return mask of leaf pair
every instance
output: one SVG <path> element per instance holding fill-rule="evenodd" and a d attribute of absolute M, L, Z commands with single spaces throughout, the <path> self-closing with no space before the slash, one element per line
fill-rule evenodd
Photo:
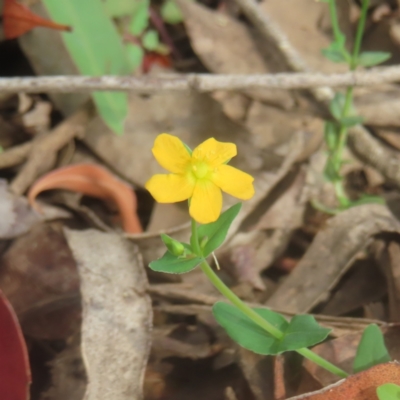
<path fill-rule="evenodd" d="M 190 245 L 176 241 L 163 234 L 163 239 L 169 249 L 161 258 L 150 263 L 149 266 L 154 271 L 179 274 L 188 272 L 195 268 L 207 257 L 215 250 L 222 245 L 227 235 L 230 226 L 240 211 L 241 203 L 238 203 L 230 208 L 220 215 L 219 219 L 213 223 L 202 225 L 197 228 L 197 232 L 201 249 L 201 254 L 195 254 L 196 245 L 193 243 L 194 237 L 192 236 Z M 168 246 L 175 246 L 177 247 L 184 246 L 185 250 L 181 255 L 174 253 L 173 249 Z"/>
<path fill-rule="evenodd" d="M 278 339 L 271 335 L 247 317 L 244 313 L 234 306 L 223 302 L 217 302 L 213 307 L 213 312 L 214 316 L 218 322 L 226 331 L 231 338 L 243 347 L 256 353 L 266 355 L 274 355 L 289 351 L 297 350 L 314 345 L 322 341 L 328 336 L 330 329 L 322 328 L 311 315 L 298 315 L 293 317 L 289 323 L 281 314 L 262 308 L 254 308 L 253 310 L 263 318 L 281 331 L 283 335 Z"/>

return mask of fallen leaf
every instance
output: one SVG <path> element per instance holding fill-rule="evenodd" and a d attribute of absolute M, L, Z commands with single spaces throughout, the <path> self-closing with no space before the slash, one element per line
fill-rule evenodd
<path fill-rule="evenodd" d="M 378 400 L 376 392 L 376 388 L 386 383 L 400 384 L 400 364 L 396 362 L 391 362 L 389 363 L 381 364 L 359 373 L 351 376 L 346 379 L 340 381 L 315 392 L 293 397 L 286 400 L 302 400 L 304 399 L 313 400 Z"/>
<path fill-rule="evenodd" d="M 386 206 L 370 204 L 351 208 L 330 219 L 327 227 L 319 232 L 311 245 L 301 260 L 293 271 L 279 287 L 266 303 L 270 307 L 294 313 L 303 313 L 308 312 L 316 305 L 327 298 L 330 292 L 342 276 L 350 267 L 360 252 L 366 247 L 373 236 L 383 232 L 400 233 L 400 224 Z"/>
<path fill-rule="evenodd" d="M 152 321 L 151 301 L 146 291 L 148 284 L 141 257 L 136 246 L 119 235 L 112 233 L 103 233 L 93 230 L 80 231 L 64 230 L 68 243 L 77 263 L 81 286 L 83 312 L 82 333 L 82 354 L 88 379 L 85 399 L 92 400 L 100 398 L 118 400 L 142 399 L 142 387 L 147 360 L 150 348 L 151 337 L 150 332 Z"/>
<path fill-rule="evenodd" d="M 0 391 L 2 399 L 25 400 L 29 399 L 29 386 L 31 382 L 31 375 L 27 350 L 25 342 L 18 320 L 10 303 L 0 290 L 0 385 Z"/>
<path fill-rule="evenodd" d="M 53 189 L 65 189 L 70 190 L 106 200 L 112 200 L 118 207 L 122 221 L 123 229 L 128 233 L 138 233 L 142 232 L 142 228 L 136 212 L 137 203 L 135 194 L 132 188 L 101 167 L 93 164 L 77 164 L 60 168 L 45 175 L 33 184 L 29 191 L 28 196 L 29 202 L 34 209 L 41 211 L 35 201 L 36 197 L 43 191 Z"/>
<path fill-rule="evenodd" d="M 76 326 L 80 324 L 79 280 L 75 262 L 69 249 L 59 223 L 37 224 L 26 234 L 14 240 L 3 255 L 0 264 L 0 287 L 11 303 L 23 326 L 24 332 L 35 338 L 54 340 L 68 337 Z"/>
<path fill-rule="evenodd" d="M 36 14 L 32 13 L 25 5 L 19 3 L 15 0 L 4 0 L 3 13 L 3 22 L 5 38 L 8 39 L 14 39 L 35 28 L 36 27 L 45 27 L 57 30 L 68 31 L 72 31 L 70 26 L 58 24 L 50 20 L 45 19 Z"/>

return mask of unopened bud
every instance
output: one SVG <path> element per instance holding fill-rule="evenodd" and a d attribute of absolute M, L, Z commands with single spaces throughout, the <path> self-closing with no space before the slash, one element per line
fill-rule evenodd
<path fill-rule="evenodd" d="M 180 256 L 184 254 L 185 249 L 182 243 L 165 234 L 161 234 L 161 238 L 162 240 L 166 246 L 169 252 L 176 256 Z"/>

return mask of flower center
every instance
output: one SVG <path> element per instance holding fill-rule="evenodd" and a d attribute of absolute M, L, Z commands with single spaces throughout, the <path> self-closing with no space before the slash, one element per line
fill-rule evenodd
<path fill-rule="evenodd" d="M 209 166 L 204 162 L 196 162 L 196 163 L 192 165 L 192 170 L 194 174 L 197 179 L 202 179 L 206 177 L 210 170 Z"/>

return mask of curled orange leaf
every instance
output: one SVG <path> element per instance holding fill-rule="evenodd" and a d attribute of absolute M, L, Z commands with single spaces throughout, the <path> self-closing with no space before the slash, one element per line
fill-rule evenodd
<path fill-rule="evenodd" d="M 68 26 L 59 24 L 43 18 L 36 14 L 30 11 L 30 9 L 14 0 L 4 0 L 3 13 L 3 18 L 4 34 L 6 39 L 12 39 L 20 36 L 38 26 L 45 27 L 58 30 L 69 31 L 72 29 Z"/>
<path fill-rule="evenodd" d="M 99 166 L 92 164 L 76 164 L 57 169 L 45 175 L 35 182 L 30 189 L 28 195 L 28 199 L 31 206 L 40 212 L 39 206 L 35 203 L 36 196 L 43 191 L 53 189 L 65 189 L 80 193 L 105 200 L 112 201 L 118 208 L 124 231 L 128 233 L 139 233 L 143 231 L 136 211 L 137 207 L 137 202 L 135 193 L 131 187 L 117 178 L 105 169 Z"/>

